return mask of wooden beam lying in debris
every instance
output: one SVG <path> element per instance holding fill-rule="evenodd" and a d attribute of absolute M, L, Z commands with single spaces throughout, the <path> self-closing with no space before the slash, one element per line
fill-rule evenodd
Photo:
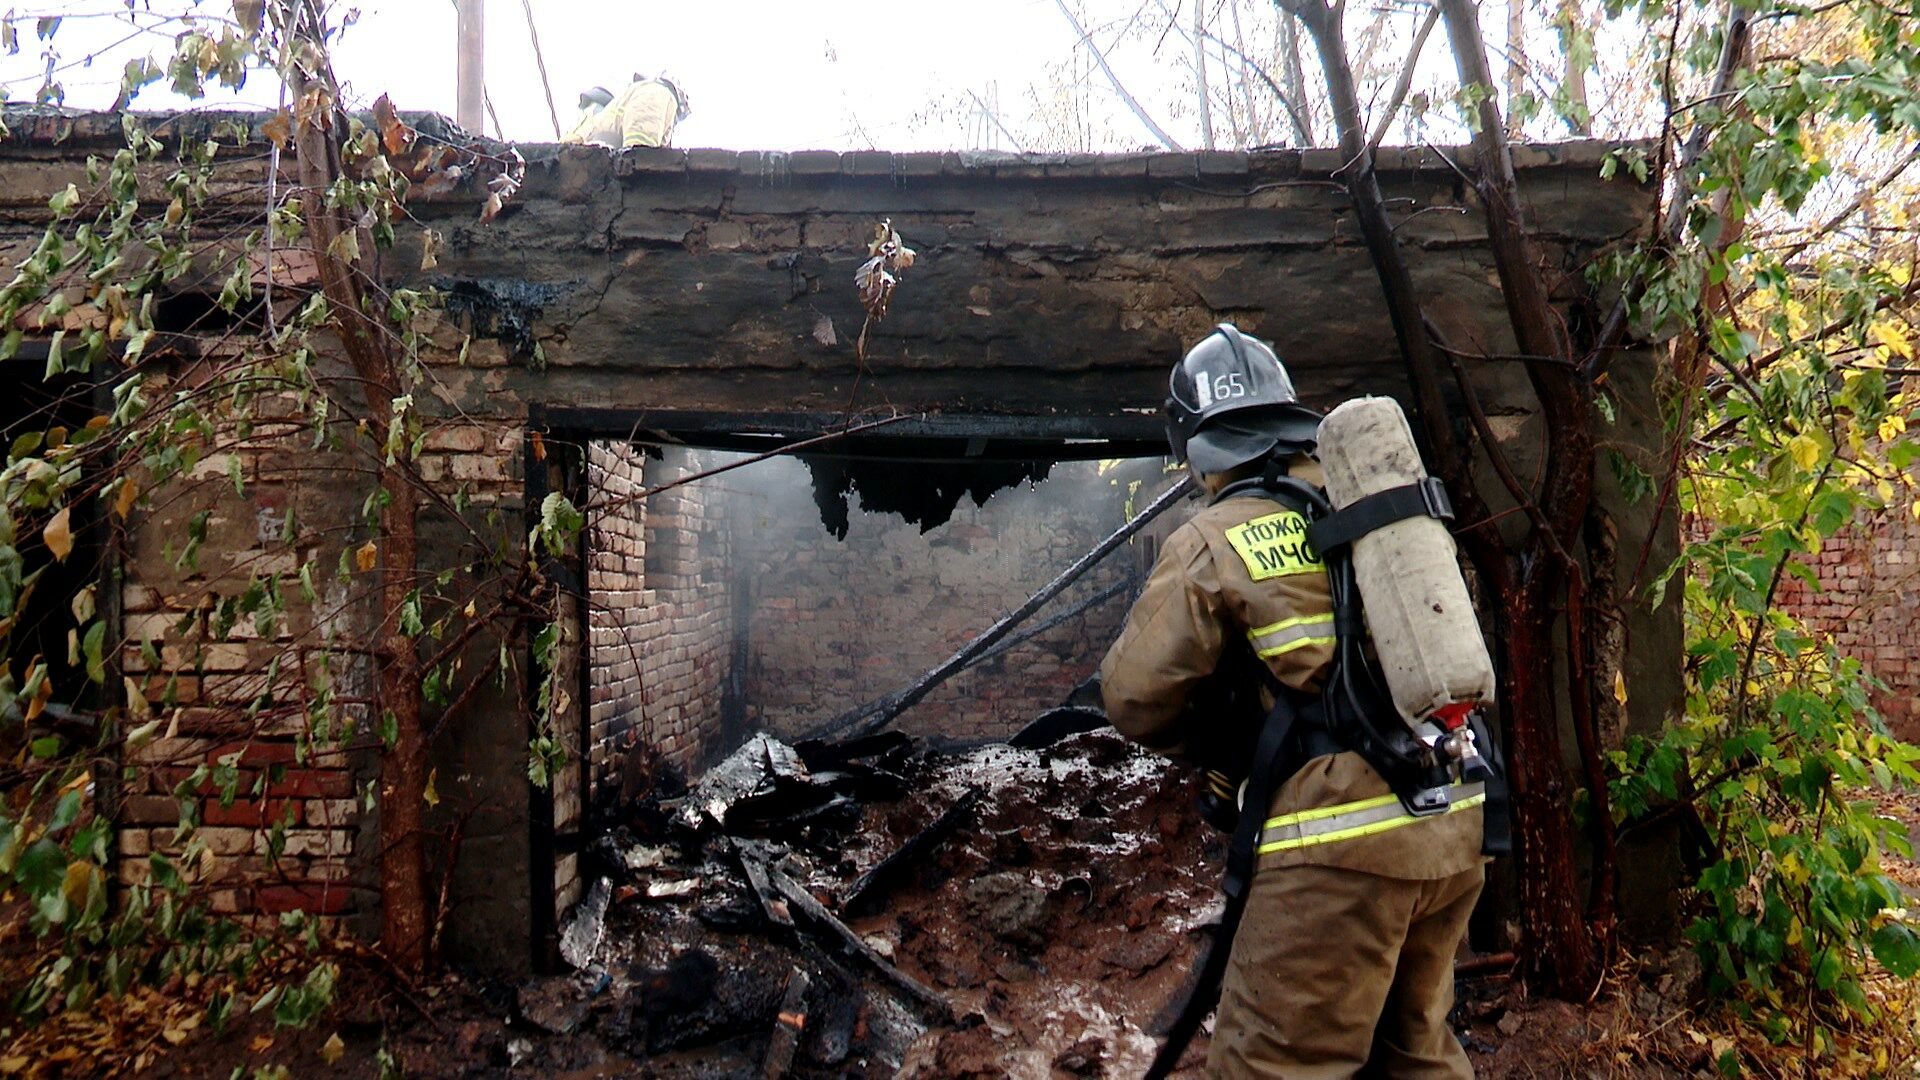
<path fill-rule="evenodd" d="M 957 800 L 930 825 L 855 879 L 843 893 L 838 907 L 843 913 L 854 914 L 877 894 L 878 888 L 888 885 L 902 867 L 917 863 L 967 819 L 984 796 L 983 789 L 976 787 Z"/>
<path fill-rule="evenodd" d="M 943 996 L 900 970 L 870 946 L 800 885 L 774 866 L 763 866 L 764 872 L 773 889 L 785 899 L 803 927 L 835 939 L 844 950 L 861 960 L 887 982 L 905 993 L 935 1018 L 943 1022 L 952 1020 L 954 1013 L 951 1003 Z"/>
<path fill-rule="evenodd" d="M 754 852 L 748 850 L 741 841 L 735 839 L 732 845 L 750 888 L 762 911 L 769 921 L 778 926 L 791 928 L 795 925 L 787 902 L 777 894 L 769 879 L 766 866 Z"/>

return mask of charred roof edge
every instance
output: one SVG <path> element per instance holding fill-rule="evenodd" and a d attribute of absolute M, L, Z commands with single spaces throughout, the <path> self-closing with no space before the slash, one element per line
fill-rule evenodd
<path fill-rule="evenodd" d="M 1062 180 L 1155 178 L 1199 181 L 1327 179 L 1345 163 L 1339 151 L 1325 148 L 1230 151 L 1022 154 L 986 150 L 921 152 L 803 150 L 794 152 L 700 148 L 637 148 L 613 155 L 604 149 L 543 143 L 513 143 L 531 163 L 568 155 L 608 155 L 616 175 L 679 173 L 719 173 L 760 178 L 922 178 Z M 0 150 L 97 151 L 124 146 L 123 115 L 118 113 L 10 105 L 0 111 L 10 132 Z M 216 137 L 245 129 L 252 139 L 264 142 L 259 126 L 273 114 L 261 111 L 208 110 L 177 113 L 135 113 L 159 138 Z M 1570 169 L 1598 170 L 1609 154 L 1622 148 L 1648 149 L 1648 141 L 1584 139 L 1564 142 L 1515 144 L 1514 166 L 1521 171 Z M 1465 147 L 1381 147 L 1375 165 L 1383 173 L 1448 173 L 1472 155 Z M 499 148 L 498 141 L 464 135 L 444 117 L 434 113 L 406 113 L 406 119 L 431 137 L 454 138 Z"/>

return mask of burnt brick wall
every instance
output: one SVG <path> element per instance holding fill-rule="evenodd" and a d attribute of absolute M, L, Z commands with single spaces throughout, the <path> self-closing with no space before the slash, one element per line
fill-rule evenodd
<path fill-rule="evenodd" d="M 904 687 L 1030 596 L 1124 520 L 1127 491 L 1119 476 L 1103 476 L 1093 462 L 1059 462 L 1043 483 L 999 491 L 980 507 L 963 497 L 951 521 L 924 534 L 897 516 L 861 512 L 853 495 L 848 537 L 838 542 L 820 523 L 805 465 L 778 459 L 734 473 L 733 532 L 739 567 L 738 587 L 748 591 L 741 698 L 748 726 L 792 737 L 855 706 Z M 1119 629 L 1130 594 L 1123 593 L 1003 655 L 951 679 L 904 715 L 898 727 L 911 733 L 963 739 L 1002 738 L 1062 700 L 1093 672 Z M 1101 564 L 1029 622 L 1029 627 L 1134 571 L 1123 551 Z"/>
<path fill-rule="evenodd" d="M 732 645 L 729 586 L 729 542 L 724 520 L 709 501 L 713 488 L 700 481 L 641 500 L 632 498 L 642 489 L 670 482 L 704 467 L 700 452 L 667 447 L 657 459 L 623 443 L 595 442 L 588 447 L 589 532 L 588 537 L 589 714 L 589 802 L 597 804 L 619 795 L 630 754 L 644 744 L 683 770 L 696 768 L 724 749 L 723 695 Z"/>
<path fill-rule="evenodd" d="M 129 692 L 144 695 L 152 714 L 166 720 L 165 734 L 128 751 L 118 822 L 119 877 L 129 883 L 145 876 L 149 852 L 181 853 L 177 830 L 184 806 L 203 825 L 194 836 L 210 853 L 200 867 L 216 912 L 269 915 L 299 908 L 328 918 L 370 916 L 378 910 L 376 822 L 363 797 L 377 772 L 373 723 L 363 704 L 373 689 L 364 647 L 371 625 L 367 577 L 341 578 L 342 552 L 368 539 L 361 531 L 301 528 L 307 522 L 351 521 L 370 480 L 346 455 L 315 451 L 289 400 L 281 421 L 260 424 L 244 438 L 231 433 L 186 476 L 157 495 L 151 512 L 136 511 L 127 524 L 119 599 L 124 637 L 118 660 Z M 429 479 L 457 478 L 477 512 L 518 509 L 519 483 L 511 474 L 519 435 L 516 425 L 454 421 L 434 424 L 425 436 L 419 471 Z M 250 581 L 271 583 L 288 599 L 286 616 L 264 626 L 244 617 L 222 634 L 209 606 L 216 596 L 236 593 Z M 195 560 L 180 558 L 193 519 L 204 512 L 206 535 Z M 454 767 L 440 770 L 442 793 L 459 797 Z M 480 816 L 474 827 L 477 846 L 498 822 Z M 337 698 L 331 710 L 313 707 L 323 684 Z M 222 791 L 229 769 L 235 781 L 232 801 Z M 423 538 L 434 536 L 435 521 L 423 518 Z"/>
<path fill-rule="evenodd" d="M 1914 641 L 1920 630 L 1920 525 L 1911 502 L 1903 501 L 1885 511 L 1862 518 L 1855 529 L 1830 541 L 1810 560 L 1821 587 L 1817 590 L 1790 574 L 1782 580 L 1780 603 L 1815 630 L 1831 635 L 1842 652 L 1860 659 L 1867 670 L 1886 683 L 1886 690 L 1876 695 L 1875 703 L 1894 732 L 1907 740 L 1920 739 L 1920 652 Z"/>

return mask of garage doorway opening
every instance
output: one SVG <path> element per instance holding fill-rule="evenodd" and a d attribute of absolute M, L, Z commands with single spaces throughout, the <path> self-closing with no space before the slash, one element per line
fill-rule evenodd
<path fill-rule="evenodd" d="M 615 820 L 632 797 L 655 786 L 663 771 L 691 779 L 758 732 L 790 741 L 806 738 L 844 713 L 901 690 L 1016 606 L 1119 526 L 1171 478 L 1157 440 L 944 431 L 840 441 L 804 454 L 752 460 L 758 434 L 680 428 L 583 439 L 584 551 L 583 785 L 589 820 Z M 982 662 L 955 676 L 899 718 L 898 729 L 937 745 L 1003 740 L 1042 713 L 1085 691 L 1175 513 L 1089 571 Z"/>

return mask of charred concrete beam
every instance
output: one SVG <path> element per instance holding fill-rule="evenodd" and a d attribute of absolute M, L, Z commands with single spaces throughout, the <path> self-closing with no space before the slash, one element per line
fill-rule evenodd
<path fill-rule="evenodd" d="M 419 272 L 422 230 L 406 228 L 383 268 L 400 282 L 444 289 L 455 328 L 499 345 L 492 367 L 447 380 L 469 414 L 522 417 L 532 405 L 841 413 L 875 403 L 965 414 L 1087 418 L 1141 416 L 1158 406 L 1168 361 L 1222 318 L 1276 341 L 1310 401 L 1326 406 L 1359 392 L 1398 392 L 1403 381 L 1373 273 L 1326 150 L 1098 155 L 920 154 L 585 148 L 521 146 L 530 163 L 526 186 L 496 221 L 481 226 L 472 188 L 414 201 L 410 213 L 447 239 L 433 272 Z M 1458 346 L 1511 352 L 1481 215 L 1443 149 L 1383 150 L 1380 169 L 1416 278 L 1438 322 Z M 1550 257 L 1571 281 L 1596 253 L 1635 233 L 1652 209 L 1645 185 L 1598 177 L 1609 143 L 1581 142 L 1517 150 L 1521 185 Z M 123 144 L 121 116 L 9 108 L 13 138 L 0 151 L 0 242 L 18 242 L 44 221 L 46 197 L 82 174 L 85 159 Z M 922 258 L 905 276 L 888 319 L 872 328 L 864 371 L 853 355 L 863 316 L 851 282 L 875 223 L 888 217 Z M 140 117 L 165 142 L 215 137 L 241 146 L 221 180 L 237 185 L 264 178 L 257 113 Z M 1489 411 L 1519 415 L 1531 406 L 1519 372 L 1487 371 Z M 420 128 L 459 138 L 442 117 L 413 116 Z"/>

